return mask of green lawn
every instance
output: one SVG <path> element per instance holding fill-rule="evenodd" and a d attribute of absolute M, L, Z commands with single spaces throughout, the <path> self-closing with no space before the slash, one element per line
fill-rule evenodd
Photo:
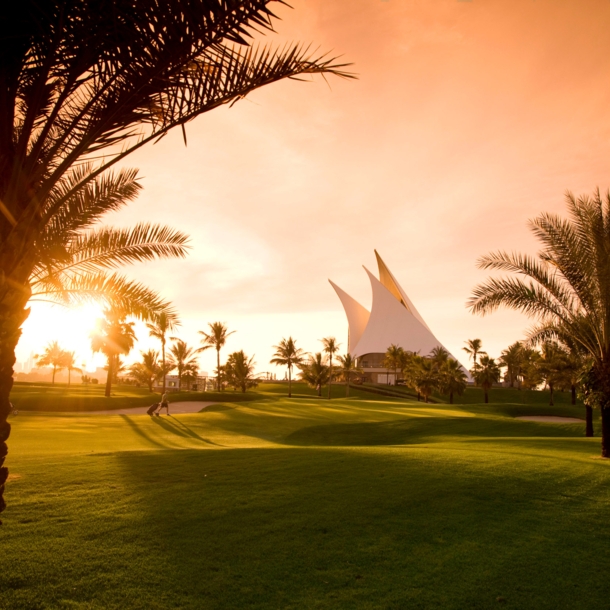
<path fill-rule="evenodd" d="M 7 488 L 8 506 L 0 532 L 0 608 L 154 609 L 159 608 L 445 608 L 609 608 L 610 591 L 605 558 L 610 539 L 608 521 L 610 462 L 599 459 L 599 439 L 583 439 L 584 424 L 547 424 L 514 420 L 521 413 L 582 415 L 582 407 L 498 403 L 487 405 L 428 405 L 382 398 L 319 400 L 309 395 L 288 401 L 277 386 L 260 386 L 250 402 L 230 403 L 231 393 L 210 412 L 168 417 L 23 413 L 13 418 L 9 463 L 12 475 Z"/>

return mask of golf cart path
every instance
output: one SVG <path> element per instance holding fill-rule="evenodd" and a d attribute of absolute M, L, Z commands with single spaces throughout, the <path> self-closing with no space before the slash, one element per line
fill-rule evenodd
<path fill-rule="evenodd" d="M 521 416 L 514 418 L 520 420 L 543 422 L 554 423 L 585 423 L 585 420 L 577 418 L 570 417 L 552 416 Z"/>
<path fill-rule="evenodd" d="M 169 414 L 176 414 L 197 413 L 209 406 L 218 403 L 213 402 L 197 401 L 174 402 L 169 404 Z M 87 414 L 113 415 L 135 415 L 146 414 L 150 405 L 146 406 L 143 406 L 119 409 L 91 411 L 87 412 Z M 163 415 L 167 412 L 163 409 Z"/>

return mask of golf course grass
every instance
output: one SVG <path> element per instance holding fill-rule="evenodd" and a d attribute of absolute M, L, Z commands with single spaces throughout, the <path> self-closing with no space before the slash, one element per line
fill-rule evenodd
<path fill-rule="evenodd" d="M 599 458 L 599 438 L 584 439 L 584 423 L 550 423 L 516 420 L 521 414 L 584 417 L 582 407 L 502 402 L 463 405 L 431 404 L 373 396 L 319 400 L 298 383 L 294 389 L 299 398 L 284 398 L 285 385 L 262 386 L 245 402 L 232 401 L 233 394 L 200 413 L 152 418 L 148 416 L 23 412 L 12 418 L 6 510 L 0 530 L 0 609 L 315 608 L 593 608 L 610 608 L 606 553 L 609 544 L 610 462 Z"/>

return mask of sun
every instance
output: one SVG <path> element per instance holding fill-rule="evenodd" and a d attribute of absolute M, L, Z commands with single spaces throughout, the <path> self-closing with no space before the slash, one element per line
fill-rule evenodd
<path fill-rule="evenodd" d="M 64 349 L 75 352 L 78 365 L 88 371 L 95 370 L 97 366 L 103 366 L 104 360 L 103 355 L 91 353 L 90 334 L 94 330 L 96 323 L 103 315 L 102 305 L 90 304 L 69 308 L 57 305 L 32 302 L 30 315 L 22 327 L 22 335 L 17 348 L 17 359 L 23 361 L 27 359 L 30 354 L 37 354 L 41 352 L 46 344 L 56 339 Z"/>

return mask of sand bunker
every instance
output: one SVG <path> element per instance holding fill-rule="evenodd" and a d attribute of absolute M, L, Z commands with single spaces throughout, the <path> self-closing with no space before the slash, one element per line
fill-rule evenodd
<path fill-rule="evenodd" d="M 543 422 L 556 423 L 585 423 L 585 420 L 577 418 L 570 417 L 550 416 L 522 416 L 514 418 L 520 420 Z"/>
<path fill-rule="evenodd" d="M 175 414 L 196 413 L 204 410 L 207 406 L 217 404 L 213 402 L 197 401 L 191 401 L 187 402 L 180 402 L 170 403 L 169 408 L 170 414 Z M 138 407 L 109 410 L 92 411 L 77 413 L 83 415 L 90 414 L 125 415 L 131 415 L 146 414 L 148 406 L 144 406 L 142 407 Z M 162 412 L 164 416 L 166 412 L 164 408 Z"/>

